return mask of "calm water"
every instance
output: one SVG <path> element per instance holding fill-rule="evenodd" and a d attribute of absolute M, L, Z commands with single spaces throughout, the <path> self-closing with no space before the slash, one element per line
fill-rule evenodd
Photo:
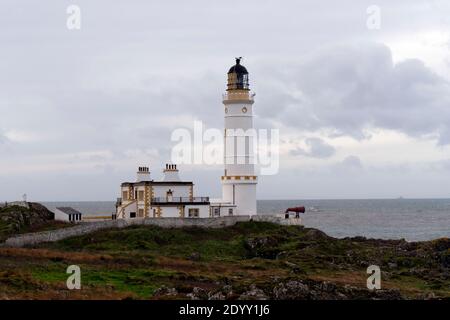
<path fill-rule="evenodd" d="M 334 237 L 363 236 L 372 238 L 395 239 L 404 238 L 409 241 L 428 240 L 443 237 L 450 237 L 450 199 L 428 199 L 424 200 L 406 199 L 376 200 L 258 200 L 258 213 L 263 214 L 283 213 L 286 208 L 296 206 L 305 206 L 307 210 L 302 216 L 305 226 L 317 228 Z M 103 214 L 111 214 L 115 211 L 114 202 L 51 202 L 45 204 L 50 210 L 58 206 L 70 206 L 88 215 Z"/>

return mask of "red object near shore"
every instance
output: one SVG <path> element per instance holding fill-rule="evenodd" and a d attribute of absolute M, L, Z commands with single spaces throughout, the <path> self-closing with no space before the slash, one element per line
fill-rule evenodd
<path fill-rule="evenodd" d="M 285 213 L 293 212 L 298 213 L 305 213 L 305 207 L 303 206 L 299 207 L 294 207 L 286 209 Z"/>

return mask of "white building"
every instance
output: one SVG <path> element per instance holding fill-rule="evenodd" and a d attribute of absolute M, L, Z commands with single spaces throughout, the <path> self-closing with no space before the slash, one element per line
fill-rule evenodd
<path fill-rule="evenodd" d="M 209 197 L 194 197 L 193 182 L 180 181 L 177 165 L 167 163 L 162 181 L 154 181 L 150 176 L 149 167 L 139 167 L 136 182 L 124 182 L 121 186 L 121 196 L 116 203 L 117 213 L 117 218 L 172 217 L 212 217 L 236 215 L 256 215 L 256 191 L 257 177 L 254 171 L 254 150 L 251 130 L 253 130 L 253 112 L 254 94 L 250 91 L 248 73 L 245 67 L 240 64 L 240 58 L 237 58 L 235 65 L 230 68 L 228 76 L 227 92 L 223 95 L 224 115 L 224 173 L 221 178 L 222 188 L 222 199 L 210 201 Z"/>
<path fill-rule="evenodd" d="M 210 202 L 208 197 L 194 197 L 194 184 L 190 181 L 180 181 L 179 172 L 176 165 L 172 164 L 166 164 L 161 181 L 153 181 L 148 167 L 139 167 L 137 174 L 137 178 L 135 182 L 124 182 L 121 186 L 121 198 L 119 198 L 116 205 L 117 211 L 117 218 L 144 218 L 151 217 L 155 218 L 164 217 L 182 217 L 202 218 L 210 216 Z"/>
<path fill-rule="evenodd" d="M 54 215 L 55 220 L 78 223 L 82 221 L 83 215 L 82 213 L 70 207 L 57 207 L 54 211 Z"/>

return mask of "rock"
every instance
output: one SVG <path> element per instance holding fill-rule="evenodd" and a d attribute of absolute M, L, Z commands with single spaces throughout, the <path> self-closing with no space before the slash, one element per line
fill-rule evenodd
<path fill-rule="evenodd" d="M 391 289 L 387 290 L 378 290 L 374 291 L 376 300 L 377 299 L 386 300 L 401 300 L 402 298 L 401 294 L 399 290 Z"/>
<path fill-rule="evenodd" d="M 227 294 L 233 293 L 232 292 L 232 286 L 230 285 L 225 285 L 224 287 L 223 285 L 222 292 L 223 292 Z"/>
<path fill-rule="evenodd" d="M 289 253 L 286 251 L 281 251 L 283 252 L 279 252 L 276 256 L 277 261 L 279 259 L 284 259 L 288 257 Z"/>
<path fill-rule="evenodd" d="M 428 300 L 435 299 L 436 297 L 434 293 L 432 292 L 426 292 L 428 293 L 423 293 L 418 295 L 417 298 L 417 299 L 422 300 Z"/>
<path fill-rule="evenodd" d="M 226 296 L 220 291 L 213 293 L 209 293 L 208 295 L 208 299 L 211 300 L 225 300 L 226 298 Z"/>
<path fill-rule="evenodd" d="M 328 235 L 321 231 L 316 229 L 310 229 L 305 233 L 304 237 L 309 240 L 324 240 L 332 238 L 328 236 Z"/>
<path fill-rule="evenodd" d="M 208 293 L 208 299 L 211 300 L 222 300 L 229 299 L 233 297 L 233 293 L 232 286 L 230 285 L 224 285 L 223 287 L 217 290 L 214 290 Z"/>
<path fill-rule="evenodd" d="M 330 282 L 326 281 L 325 281 L 319 284 L 319 286 L 320 290 L 323 291 L 328 292 L 332 292 L 336 291 L 336 285 Z"/>
<path fill-rule="evenodd" d="M 178 295 L 178 291 L 174 288 L 170 288 L 164 285 L 154 291 L 154 296 L 160 297 L 163 296 L 174 296 Z"/>
<path fill-rule="evenodd" d="M 194 287 L 192 293 L 187 294 L 186 296 L 192 300 L 206 300 L 208 299 L 208 295 L 207 291 L 199 287 Z"/>
<path fill-rule="evenodd" d="M 284 261 L 284 263 L 287 267 L 291 268 L 292 272 L 292 273 L 297 274 L 305 274 L 305 271 L 302 270 L 298 264 L 292 263 L 288 261 Z"/>
<path fill-rule="evenodd" d="M 267 259 L 276 259 L 276 258 L 280 251 L 278 248 L 278 244 L 279 240 L 273 237 L 265 236 L 258 236 L 260 237 L 247 238 L 244 243 L 244 246 L 247 250 L 250 257 L 259 257 Z"/>
<path fill-rule="evenodd" d="M 239 300 L 267 300 L 269 297 L 265 294 L 263 290 L 259 289 L 254 285 L 251 285 L 248 291 L 244 292 L 239 298 Z"/>
<path fill-rule="evenodd" d="M 367 238 L 362 236 L 357 236 L 350 238 L 346 238 L 344 239 L 348 239 L 355 242 L 363 242 L 367 240 Z"/>
<path fill-rule="evenodd" d="M 33 227 L 43 225 L 49 221 L 54 219 L 54 214 L 41 204 L 37 203 L 32 203 L 24 202 L 24 203 L 13 205 L 14 204 L 9 204 L 0 208 L 0 221 L 6 226 L 3 228 L 8 230 L 3 236 L 6 236 L 20 232 L 23 229 L 27 227 Z M 0 238 L 2 235 L 0 233 Z"/>
<path fill-rule="evenodd" d="M 189 255 L 188 259 L 194 261 L 199 261 L 201 260 L 201 256 L 200 253 L 196 252 L 193 252 L 193 253 Z"/>
<path fill-rule="evenodd" d="M 226 299 L 229 299 L 233 297 L 234 295 L 234 293 L 231 285 L 226 285 L 222 287 L 221 292 L 225 295 Z"/>
<path fill-rule="evenodd" d="M 279 300 L 288 300 L 307 299 L 309 296 L 309 286 L 299 281 L 292 280 L 285 283 L 281 283 L 274 287 L 273 291 L 273 295 L 274 299 Z"/>
<path fill-rule="evenodd" d="M 441 238 L 432 241 L 432 248 L 437 251 L 446 251 L 450 249 L 450 239 L 448 238 Z"/>
<path fill-rule="evenodd" d="M 398 267 L 397 263 L 390 263 L 392 262 L 388 263 L 388 267 L 391 269 L 397 269 Z"/>

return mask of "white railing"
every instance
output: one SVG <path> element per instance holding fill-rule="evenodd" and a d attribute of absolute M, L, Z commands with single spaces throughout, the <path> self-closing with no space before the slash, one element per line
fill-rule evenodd
<path fill-rule="evenodd" d="M 152 203 L 168 203 L 172 202 L 181 203 L 193 203 L 191 202 L 198 203 L 208 203 L 209 201 L 209 197 L 154 197 L 156 198 L 152 198 Z"/>

